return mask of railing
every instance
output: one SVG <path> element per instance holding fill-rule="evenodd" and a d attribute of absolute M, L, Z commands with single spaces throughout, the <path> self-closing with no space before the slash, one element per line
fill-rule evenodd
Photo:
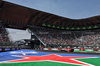
<path fill-rule="evenodd" d="M 47 45 L 34 33 L 33 33 L 40 42 L 45 46 Z"/>

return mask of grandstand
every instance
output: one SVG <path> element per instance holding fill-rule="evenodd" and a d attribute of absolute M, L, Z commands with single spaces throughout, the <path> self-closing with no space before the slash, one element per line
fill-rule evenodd
<path fill-rule="evenodd" d="M 10 44 L 10 41 L 8 37 L 8 33 L 5 28 L 3 24 L 1 22 L 0 24 L 0 45 L 4 46 L 5 44 L 5 46 Z"/>
<path fill-rule="evenodd" d="M 98 48 L 99 50 L 100 46 L 100 16 L 94 16 L 89 18 L 81 19 L 73 19 L 67 18 L 52 14 L 41 11 L 34 9 L 29 8 L 15 4 L 1 0 L 0 1 L 0 19 L 2 23 L 3 23 L 5 27 L 10 28 L 19 29 L 24 30 L 28 28 L 31 32 L 30 32 L 33 37 L 34 35 L 37 41 L 38 38 L 38 42 L 36 43 L 39 43 L 38 46 L 48 47 L 59 48 Z M 33 44 L 35 45 L 34 43 L 30 45 L 33 47 L 31 48 L 35 48 L 36 46 L 33 46 Z M 11 42 L 5 38 L 3 41 L 6 41 Z M 35 38 L 31 37 L 31 40 Z M 7 33 L 6 31 L 5 33 Z M 6 45 L 8 45 L 7 43 Z"/>
<path fill-rule="evenodd" d="M 49 28 L 45 28 L 41 27 L 43 28 L 39 27 L 32 27 L 31 29 L 32 31 L 38 38 L 39 39 L 44 43 L 42 44 L 46 44 L 46 47 L 58 48 L 63 47 L 63 48 L 66 47 L 66 48 L 70 46 L 70 47 L 75 48 L 100 48 L 100 30 L 99 29 L 95 30 L 91 30 L 79 31 L 72 31 L 58 30 Z"/>
<path fill-rule="evenodd" d="M 0 22 L 0 48 L 8 48 L 19 47 L 17 46 L 16 46 L 10 38 L 11 37 L 8 37 L 9 32 L 6 30 L 6 28 L 2 22 Z"/>
<path fill-rule="evenodd" d="M 9 34 L 4 25 L 4 23 L 3 25 L 1 21 L 0 26 L 0 52 L 9 51 L 21 49 L 21 47 L 20 47 L 13 42 L 8 35 L 9 35 Z"/>

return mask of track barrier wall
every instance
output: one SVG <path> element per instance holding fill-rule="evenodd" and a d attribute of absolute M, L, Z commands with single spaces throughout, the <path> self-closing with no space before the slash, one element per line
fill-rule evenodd
<path fill-rule="evenodd" d="M 0 48 L 0 52 L 11 51 L 16 50 L 20 50 L 22 48 Z"/>
<path fill-rule="evenodd" d="M 75 53 L 76 52 L 96 52 L 94 51 L 100 52 L 100 50 L 98 49 L 73 49 Z M 43 50 L 47 50 L 58 51 L 66 51 L 70 52 L 72 49 L 59 48 L 43 48 Z"/>

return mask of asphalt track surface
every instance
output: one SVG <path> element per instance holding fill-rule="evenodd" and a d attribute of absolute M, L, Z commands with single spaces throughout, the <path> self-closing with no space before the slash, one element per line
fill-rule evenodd
<path fill-rule="evenodd" d="M 33 51 L 44 52 L 51 53 L 55 53 L 68 54 L 76 54 L 89 55 L 100 55 L 100 53 L 88 52 L 68 52 L 62 51 L 58 51 L 46 50 L 35 50 Z"/>

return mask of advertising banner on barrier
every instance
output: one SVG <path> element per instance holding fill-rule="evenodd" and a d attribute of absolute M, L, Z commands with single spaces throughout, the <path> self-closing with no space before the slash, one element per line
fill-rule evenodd
<path fill-rule="evenodd" d="M 58 48 L 51 48 L 51 50 L 59 51 L 58 50 Z"/>
<path fill-rule="evenodd" d="M 0 50 L 1 51 L 2 51 L 1 47 Z"/>
<path fill-rule="evenodd" d="M 11 49 L 9 48 L 5 48 L 5 51 L 9 51 Z"/>

